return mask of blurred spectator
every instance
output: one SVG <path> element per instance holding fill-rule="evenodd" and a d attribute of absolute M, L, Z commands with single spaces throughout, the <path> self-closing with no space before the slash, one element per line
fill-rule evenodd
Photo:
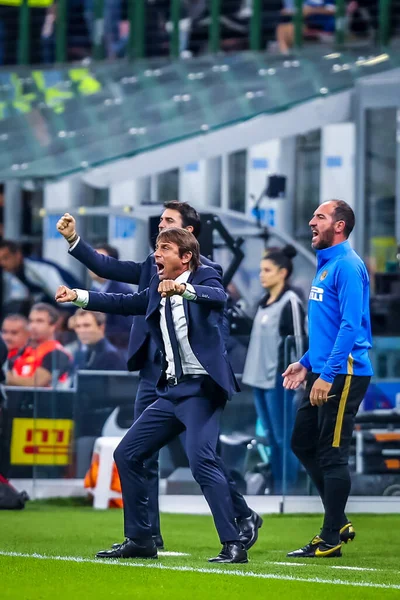
<path fill-rule="evenodd" d="M 346 12 L 347 24 L 347 28 L 349 35 L 358 38 L 365 38 L 369 36 L 373 33 L 372 21 L 371 16 L 367 8 L 362 6 L 358 1 L 352 0 L 347 6 Z"/>
<path fill-rule="evenodd" d="M 269 249 L 260 266 L 260 282 L 267 293 L 261 301 L 254 321 L 242 381 L 253 387 L 256 410 L 259 419 L 268 436 L 271 455 L 271 467 L 275 494 L 282 494 L 284 457 L 286 457 L 286 469 L 288 489 L 292 491 L 296 482 L 298 469 L 298 462 L 290 448 L 291 431 L 293 427 L 295 411 L 294 400 L 294 392 L 288 391 L 284 392 L 282 374 L 291 358 L 286 355 L 285 341 L 288 336 L 294 336 L 294 343 L 298 357 L 303 354 L 300 348 L 303 344 L 305 331 L 305 314 L 299 297 L 290 287 L 288 282 L 293 270 L 292 260 L 296 254 L 296 249 L 289 245 L 282 249 L 273 251 Z"/>
<path fill-rule="evenodd" d="M 305 0 L 303 3 L 304 33 L 311 30 L 332 34 L 335 30 L 335 0 Z M 282 17 L 281 22 L 277 28 L 277 38 L 279 49 L 282 54 L 288 54 L 290 49 L 294 43 L 294 37 L 295 33 L 293 19 L 293 9 L 288 3 L 285 8 L 281 12 Z"/>
<path fill-rule="evenodd" d="M 0 0 L 0 65 L 11 64 L 15 64 L 17 57 L 17 45 L 16 41 L 18 37 L 19 11 L 19 6 L 13 6 L 5 0 Z"/>
<path fill-rule="evenodd" d="M 130 32 L 130 23 L 128 17 L 128 0 L 105 0 L 105 35 L 106 49 L 108 58 L 119 58 L 126 55 L 127 48 Z M 170 0 L 145 0 L 145 53 L 146 57 L 165 55 L 168 51 L 168 42 L 165 30 L 166 15 L 170 7 Z"/>
<path fill-rule="evenodd" d="M 248 48 L 249 26 L 249 21 L 252 11 L 252 3 L 248 0 L 222 0 L 220 6 L 220 15 L 219 19 L 221 39 L 221 48 L 226 51 L 236 51 Z M 202 41 L 200 44 L 200 51 L 208 51 L 208 32 L 211 21 L 210 1 L 206 0 L 188 0 L 182 4 L 186 5 L 186 17 L 190 25 L 185 24 L 185 19 L 182 20 L 181 31 L 181 51 L 187 37 L 186 44 L 189 44 L 189 34 L 191 32 L 194 39 L 191 48 L 199 44 L 199 37 Z M 186 31 L 189 27 L 189 33 Z"/>
<path fill-rule="evenodd" d="M 117 58 L 125 56 L 129 36 L 130 26 L 127 13 L 127 0 L 105 0 L 104 8 L 105 14 L 104 23 L 105 21 L 105 41 L 107 57 L 110 58 Z"/>
<path fill-rule="evenodd" d="M 28 258 L 24 257 L 20 246 L 16 242 L 5 240 L 0 240 L 0 266 L 5 272 L 10 273 L 22 283 L 25 289 L 26 297 L 30 300 L 31 304 L 35 302 L 45 302 L 56 305 L 54 298 L 58 285 L 66 285 L 72 288 L 82 288 L 82 284 L 69 272 L 56 264 L 48 260 Z M 5 298 L 6 304 L 11 298 Z M 67 307 L 70 310 L 75 307 Z"/>
<path fill-rule="evenodd" d="M 29 315 L 29 324 L 30 338 L 29 343 L 21 355 L 17 357 L 7 375 L 7 385 L 47 387 L 61 383 L 66 383 L 72 362 L 72 358 L 55 338 L 56 325 L 59 318 L 59 313 L 53 306 L 43 303 L 38 303 L 33 306 Z"/>
<path fill-rule="evenodd" d="M 105 334 L 112 343 L 119 348 L 126 349 L 128 345 L 130 329 L 132 324 L 132 316 L 106 314 L 106 325 Z M 132 294 L 132 289 L 127 283 L 104 279 L 98 276 L 93 272 L 89 270 L 89 274 L 93 282 L 92 290 L 109 293 Z M 105 243 L 96 246 L 96 251 L 103 255 L 109 256 L 118 260 L 119 254 L 117 248 Z"/>
<path fill-rule="evenodd" d="M 92 43 L 93 21 L 93 8 L 94 0 L 67 0 L 67 45 L 68 53 L 67 60 L 77 60 L 82 59 L 90 55 Z M 57 3 L 54 4 L 48 8 L 41 33 L 42 60 L 46 65 L 55 61 L 55 34 L 57 23 Z"/>
<path fill-rule="evenodd" d="M 188 51 L 191 31 L 193 23 L 195 23 L 201 18 L 207 18 L 207 0 L 182 0 L 181 7 L 179 25 L 180 53 Z M 172 22 L 168 21 L 166 24 L 166 30 L 170 35 L 172 31 Z"/>
<path fill-rule="evenodd" d="M 73 318 L 73 327 L 81 345 L 74 357 L 74 369 L 105 370 L 126 370 L 126 361 L 116 347 L 111 344 L 105 336 L 106 316 L 104 313 L 95 312 L 78 309 Z"/>
<path fill-rule="evenodd" d="M 11 369 L 15 361 L 24 350 L 27 345 L 29 337 L 29 321 L 25 316 L 18 314 L 11 314 L 4 319 L 3 321 L 1 333 L 8 350 L 8 368 Z"/>

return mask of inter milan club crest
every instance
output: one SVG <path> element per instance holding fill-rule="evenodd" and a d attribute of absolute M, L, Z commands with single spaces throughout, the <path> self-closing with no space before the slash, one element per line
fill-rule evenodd
<path fill-rule="evenodd" d="M 326 270 L 324 270 L 321 275 L 320 277 L 320 281 L 323 281 L 326 277 L 328 275 L 328 271 Z"/>

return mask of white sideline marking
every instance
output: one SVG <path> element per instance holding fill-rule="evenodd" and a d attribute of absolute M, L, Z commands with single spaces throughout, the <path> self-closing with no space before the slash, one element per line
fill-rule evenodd
<path fill-rule="evenodd" d="M 321 563 L 317 564 L 310 562 L 311 563 L 286 562 L 282 562 L 278 561 L 274 562 L 269 561 L 264 563 L 266 564 L 283 566 L 298 567 L 318 567 L 322 566 L 326 568 L 359 571 L 364 571 L 379 572 L 381 571 L 385 572 L 387 571 L 373 568 L 354 567 L 350 566 L 333 565 L 329 565 L 325 563 Z"/>
<path fill-rule="evenodd" d="M 188 553 L 186 553 L 171 551 L 158 551 L 158 556 L 171 556 L 173 557 L 178 556 L 192 556 Z"/>
<path fill-rule="evenodd" d="M 30 554 L 26 553 L 10 552 L 0 551 L 0 556 L 26 558 L 30 558 L 42 560 L 50 560 L 80 563 L 84 563 L 100 565 L 101 564 L 126 567 L 141 568 L 182 572 L 189 572 L 253 578 L 311 583 L 316 583 L 334 585 L 344 585 L 358 587 L 366 587 L 382 589 L 400 589 L 400 584 L 384 584 L 368 582 L 359 582 L 334 579 L 336 580 L 323 579 L 318 577 L 310 578 L 305 578 L 288 575 L 281 575 L 269 573 L 257 573 L 250 571 L 221 569 L 201 568 L 197 568 L 186 566 L 169 566 L 154 562 L 138 563 L 117 561 L 110 559 L 106 560 L 69 556 L 49 556 L 36 553 Z"/>

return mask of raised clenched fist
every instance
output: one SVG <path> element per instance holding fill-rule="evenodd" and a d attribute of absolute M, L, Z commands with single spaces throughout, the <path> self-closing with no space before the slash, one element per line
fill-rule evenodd
<path fill-rule="evenodd" d="M 57 229 L 61 234 L 67 240 L 72 237 L 76 234 L 76 222 L 73 216 L 66 212 L 57 222 Z"/>
<path fill-rule="evenodd" d="M 186 288 L 186 284 L 181 284 L 173 280 L 164 280 L 160 282 L 158 287 L 158 291 L 161 295 L 162 298 L 170 297 L 174 295 L 182 295 Z"/>
<path fill-rule="evenodd" d="M 77 292 L 74 290 L 69 289 L 69 288 L 64 285 L 60 285 L 62 286 L 59 286 L 55 295 L 55 298 L 58 303 L 62 303 L 71 302 L 75 301 L 77 298 Z"/>

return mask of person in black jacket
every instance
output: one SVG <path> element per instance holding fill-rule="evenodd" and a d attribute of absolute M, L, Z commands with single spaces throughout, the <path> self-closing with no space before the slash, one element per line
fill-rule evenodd
<path fill-rule="evenodd" d="M 105 335 L 106 319 L 106 315 L 103 313 L 80 309 L 75 314 L 73 318 L 73 324 L 75 332 L 81 345 L 74 357 L 74 369 L 89 370 L 126 370 L 126 362 L 118 349 L 108 341 Z"/>

